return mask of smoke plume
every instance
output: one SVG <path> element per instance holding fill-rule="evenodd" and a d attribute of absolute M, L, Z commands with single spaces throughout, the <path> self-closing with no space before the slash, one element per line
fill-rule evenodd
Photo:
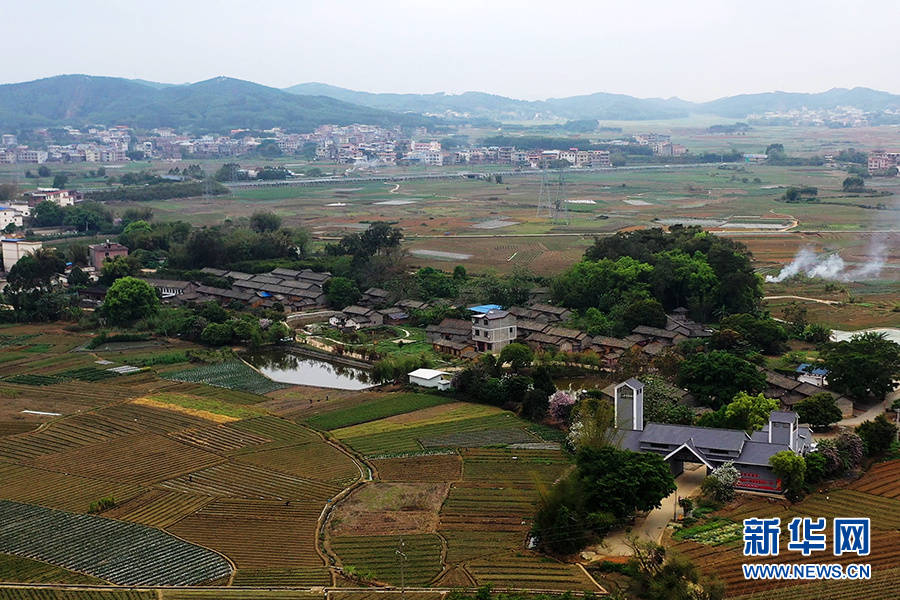
<path fill-rule="evenodd" d="M 875 278 L 879 276 L 886 262 L 888 248 L 882 239 L 875 239 L 867 251 L 867 262 L 861 266 L 852 269 L 848 267 L 843 259 L 836 253 L 817 254 L 810 248 L 803 248 L 799 250 L 791 262 L 787 265 L 775 276 L 769 275 L 765 278 L 766 282 L 777 283 L 799 274 L 803 274 L 808 277 L 842 281 L 854 281 Z"/>

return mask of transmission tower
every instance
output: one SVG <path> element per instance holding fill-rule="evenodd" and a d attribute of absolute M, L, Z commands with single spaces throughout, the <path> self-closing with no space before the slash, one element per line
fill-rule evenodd
<path fill-rule="evenodd" d="M 541 176 L 541 185 L 539 193 L 538 209 L 537 214 L 538 217 L 545 217 L 556 223 L 569 224 L 568 205 L 565 190 L 565 179 L 564 172 L 560 170 L 556 172 L 556 177 L 549 176 L 547 170 L 543 170 Z"/>

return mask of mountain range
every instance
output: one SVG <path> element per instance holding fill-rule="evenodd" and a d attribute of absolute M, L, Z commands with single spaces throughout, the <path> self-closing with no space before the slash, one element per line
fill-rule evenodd
<path fill-rule="evenodd" d="M 737 95 L 701 103 L 672 98 L 638 98 L 622 94 L 601 93 L 534 101 L 522 100 L 481 92 L 417 94 L 377 93 L 357 91 L 319 83 L 302 83 L 283 90 L 225 76 L 188 84 L 172 84 L 133 79 L 79 75 L 62 75 L 28 82 L 0 85 L 0 130 L 45 126 L 101 124 L 124 124 L 144 128 L 168 126 L 202 132 L 279 127 L 295 131 L 310 131 L 319 125 L 361 123 L 386 126 L 424 126 L 459 120 L 519 121 L 553 119 L 586 120 L 624 120 L 675 119 L 698 113 L 742 120 L 750 114 L 803 108 L 825 109 L 848 105 L 872 113 L 889 109 L 900 110 L 900 96 L 867 88 L 836 88 L 820 93 L 798 93 L 776 92 Z"/>

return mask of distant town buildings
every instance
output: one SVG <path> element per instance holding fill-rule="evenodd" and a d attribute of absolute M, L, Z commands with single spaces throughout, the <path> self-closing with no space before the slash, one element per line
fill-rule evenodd
<path fill-rule="evenodd" d="M 874 174 L 886 171 L 889 169 L 897 167 L 900 163 L 900 152 L 875 151 L 868 153 L 868 159 L 867 166 L 869 174 Z"/>
<path fill-rule="evenodd" d="M 105 243 L 88 245 L 90 265 L 98 271 L 102 268 L 103 264 L 108 260 L 118 257 L 128 255 L 128 248 L 121 244 L 107 240 Z"/>

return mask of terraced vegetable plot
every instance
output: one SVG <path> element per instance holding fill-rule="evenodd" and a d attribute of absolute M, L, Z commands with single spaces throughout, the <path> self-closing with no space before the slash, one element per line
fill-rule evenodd
<path fill-rule="evenodd" d="M 458 454 L 451 454 L 425 455 L 400 458 L 370 460 L 377 470 L 379 478 L 384 481 L 422 482 L 431 482 L 454 481 L 461 479 L 462 471 L 462 461 Z"/>
<path fill-rule="evenodd" d="M 523 536 L 528 521 L 533 514 L 537 503 L 537 493 L 533 490 L 485 483 L 467 482 L 453 483 L 449 494 L 440 511 L 440 530 L 452 529 L 457 530 L 521 532 Z"/>
<path fill-rule="evenodd" d="M 248 569 L 238 569 L 233 580 L 233 585 L 251 587 L 266 587 L 289 586 L 298 587 L 327 586 L 331 584 L 331 575 L 329 570 L 324 567 L 316 568 L 295 568 Z"/>
<path fill-rule="evenodd" d="M 156 593 L 148 591 L 143 592 L 126 590 L 103 591 L 95 590 L 86 591 L 43 589 L 39 588 L 8 588 L 3 590 L 3 600 L 156 600 Z"/>
<path fill-rule="evenodd" d="M 54 376 L 34 374 L 22 374 L 20 375 L 15 375 L 5 378 L 6 382 L 25 385 L 42 386 L 57 384 L 63 382 L 62 378 Z"/>
<path fill-rule="evenodd" d="M 492 584 L 497 588 L 528 588 L 565 591 L 572 590 L 599 591 L 597 587 L 576 565 L 559 563 L 547 558 L 524 554 L 510 554 L 470 562 L 466 567 L 480 585 Z"/>
<path fill-rule="evenodd" d="M 242 463 L 224 463 L 159 483 L 159 487 L 196 495 L 225 496 L 247 498 L 284 500 L 307 500 L 324 501 L 331 498 L 344 488 L 343 486 L 290 475 Z"/>
<path fill-rule="evenodd" d="M 466 530 L 441 530 L 440 533 L 447 543 L 447 553 L 446 560 L 448 564 L 459 563 L 477 558 L 494 556 L 505 551 L 516 551 L 524 548 L 524 535 L 520 528 L 511 532 L 478 529 Z"/>
<path fill-rule="evenodd" d="M 314 428 L 322 430 L 332 430 L 372 421 L 396 415 L 403 414 L 449 402 L 447 398 L 433 395 L 413 393 L 403 393 L 384 396 L 371 400 L 350 408 L 315 415 L 307 419 L 307 423 Z"/>
<path fill-rule="evenodd" d="M 275 567 L 323 567 L 323 561 L 316 552 L 314 544 L 316 524 L 323 507 L 321 502 L 249 500 L 222 498 L 204 506 L 200 511 L 183 519 L 167 529 L 182 538 L 218 550 L 233 560 L 238 568 L 261 569 Z"/>
<path fill-rule="evenodd" d="M 7 438 L 0 440 L 0 457 L 16 460 L 28 460 L 44 455 L 98 443 L 112 438 L 142 432 L 136 425 L 109 419 L 93 414 L 86 414 L 71 417 L 54 423 L 45 429 L 24 435 Z"/>
<path fill-rule="evenodd" d="M 741 564 L 748 562 L 742 553 L 740 545 L 729 546 L 711 546 L 689 541 L 683 541 L 670 547 L 669 550 L 686 556 L 707 572 L 715 574 L 725 583 L 728 598 L 771 590 L 793 587 L 797 582 L 777 580 L 744 580 Z M 822 553 L 814 553 L 809 557 L 805 557 L 799 552 L 781 552 L 780 556 L 754 558 L 753 563 L 798 563 L 821 562 L 846 564 L 864 562 L 872 565 L 872 572 L 876 573 L 882 570 L 896 569 L 900 556 L 900 534 L 896 531 L 873 530 L 871 538 L 871 554 L 861 561 L 859 556 L 853 555 L 833 556 L 829 550 Z M 780 543 L 782 548 L 787 548 L 787 532 L 783 530 L 783 535 Z"/>
<path fill-rule="evenodd" d="M 71 369 L 55 373 L 54 375 L 61 378 L 71 379 L 75 379 L 86 382 L 97 382 L 118 377 L 118 373 L 106 369 L 102 369 L 95 367 L 80 367 L 82 368 Z"/>
<path fill-rule="evenodd" d="M 272 443 L 254 448 L 255 451 L 271 449 L 272 448 L 312 441 L 321 441 L 320 437 L 313 431 L 289 421 L 273 416 L 266 415 L 230 423 L 228 427 L 258 435 L 271 439 Z"/>
<path fill-rule="evenodd" d="M 166 528 L 202 508 L 213 500 L 210 496 L 197 496 L 175 492 L 152 489 L 103 513 L 103 516 L 139 523 L 153 527 Z"/>
<path fill-rule="evenodd" d="M 273 441 L 266 437 L 222 425 L 208 427 L 197 428 L 171 433 L 170 437 L 190 445 L 220 453 L 227 453 Z"/>
<path fill-rule="evenodd" d="M 144 429 L 158 433 L 167 433 L 180 430 L 200 427 L 212 424 L 213 422 L 196 416 L 137 403 L 124 403 L 100 409 L 97 414 L 114 419 L 138 424 Z"/>
<path fill-rule="evenodd" d="M 235 360 L 216 364 L 212 364 L 185 370 L 164 373 L 164 377 L 170 380 L 193 383 L 202 383 L 218 387 L 242 391 L 260 395 L 287 387 L 285 384 L 274 382 L 240 361 Z"/>
<path fill-rule="evenodd" d="M 243 590 L 223 588 L 212 590 L 165 590 L 162 596 L 163 600 L 325 600 L 322 593 L 317 594 L 293 590 Z"/>
<path fill-rule="evenodd" d="M 98 443 L 43 456 L 33 462 L 35 466 L 51 470 L 64 472 L 86 477 L 139 484 L 150 484 L 169 478 L 173 475 L 198 470 L 223 461 L 222 457 L 153 433 L 143 433 L 114 438 Z"/>
<path fill-rule="evenodd" d="M 463 478 L 468 481 L 487 481 L 522 484 L 531 486 L 552 484 L 569 466 L 570 460 L 563 452 L 556 450 L 535 450 L 488 448 L 484 449 L 467 449 L 461 451 L 463 459 Z"/>
<path fill-rule="evenodd" d="M 401 558 L 397 553 L 401 540 L 401 536 L 349 536 L 336 538 L 331 541 L 331 547 L 340 558 L 344 568 L 353 567 L 358 573 L 369 574 L 377 580 L 399 585 L 401 577 Z M 439 538 L 434 534 L 402 535 L 402 550 L 407 558 L 405 564 L 405 578 L 407 585 L 416 585 L 423 586 L 428 583 L 441 572 L 441 543 Z"/>
<path fill-rule="evenodd" d="M 9 554 L 0 554 L 0 581 L 38 583 L 102 584 L 104 581 L 90 576 L 60 568 L 49 564 Z M 0 590 L 0 598 L 5 592 Z"/>
<path fill-rule="evenodd" d="M 895 600 L 897 596 L 897 591 L 900 586 L 900 568 L 873 571 L 871 580 L 865 582 L 855 581 L 826 581 L 805 583 L 779 589 L 768 590 L 762 593 L 745 596 L 734 597 L 734 600 L 852 600 L 863 597 L 867 600 Z"/>
<path fill-rule="evenodd" d="M 524 423 L 510 413 L 488 406 L 460 404 L 449 404 L 433 408 L 444 409 L 443 414 L 430 413 L 435 409 L 428 409 L 333 431 L 334 436 L 361 453 L 369 455 L 383 455 L 416 452 L 424 449 L 420 441 L 440 435 L 503 429 L 523 429 Z"/>
<path fill-rule="evenodd" d="M 0 551 L 41 560 L 85 573 L 120 585 L 193 585 L 227 576 L 232 571 L 229 563 L 218 554 L 178 539 L 159 530 L 132 523 L 126 523 L 100 517 L 76 514 L 8 501 L 0 501 Z"/>
<path fill-rule="evenodd" d="M 503 429 L 490 429 L 479 431 L 456 432 L 422 438 L 419 442 L 426 448 L 450 447 L 455 448 L 475 448 L 489 446 L 535 443 L 542 441 L 523 429 L 511 428 Z"/>
<path fill-rule="evenodd" d="M 349 485 L 360 478 L 361 474 L 359 467 L 347 454 L 320 440 L 298 445 L 242 454 L 236 460 L 290 474 L 333 483 L 343 486 Z"/>
<path fill-rule="evenodd" d="M 142 488 L 136 485 L 81 477 L 19 465 L 0 463 L 0 498 L 38 504 L 44 506 L 77 512 L 86 512 L 92 503 L 104 497 L 112 497 L 121 503 L 141 493 Z"/>
<path fill-rule="evenodd" d="M 893 499 L 900 499 L 900 460 L 893 460 L 873 465 L 865 475 L 851 485 L 850 488 L 858 491 Z"/>

